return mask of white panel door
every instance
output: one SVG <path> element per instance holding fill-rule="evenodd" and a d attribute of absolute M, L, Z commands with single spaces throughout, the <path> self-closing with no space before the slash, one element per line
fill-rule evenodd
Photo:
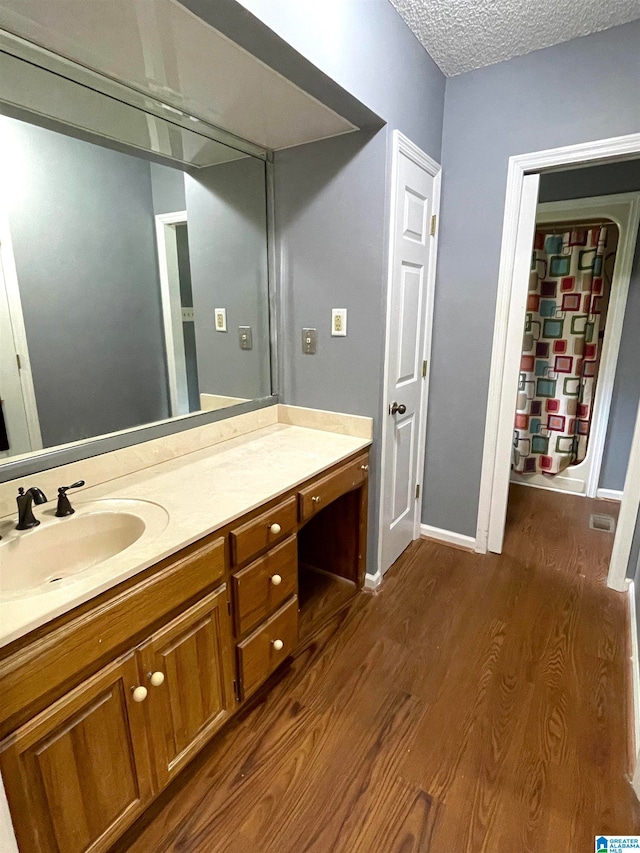
<path fill-rule="evenodd" d="M 434 177 L 400 150 L 398 154 L 392 216 L 389 311 L 388 315 L 386 393 L 387 409 L 383 416 L 387 421 L 383 436 L 383 523 L 381 552 L 381 567 L 384 572 L 414 539 L 421 505 L 416 493 L 422 436 L 421 404 L 424 379 L 423 372 L 431 247 L 430 229 L 434 194 Z"/>
<path fill-rule="evenodd" d="M 0 259 L 0 397 L 5 425 L 9 442 L 9 451 L 0 451 L 0 457 L 28 453 L 32 448 L 29 433 L 27 416 L 18 366 L 17 355 L 1 258 Z"/>

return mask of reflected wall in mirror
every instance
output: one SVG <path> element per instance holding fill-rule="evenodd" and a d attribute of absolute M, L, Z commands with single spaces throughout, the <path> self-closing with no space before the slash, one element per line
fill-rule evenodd
<path fill-rule="evenodd" d="M 229 148 L 226 161 L 200 168 L 180 169 L 2 114 L 0 118 L 0 298 L 0 457 L 14 456 L 123 430 L 204 409 L 218 408 L 271 394 L 269 327 L 265 162 Z M 216 327 L 216 309 L 224 309 L 226 328 Z"/>

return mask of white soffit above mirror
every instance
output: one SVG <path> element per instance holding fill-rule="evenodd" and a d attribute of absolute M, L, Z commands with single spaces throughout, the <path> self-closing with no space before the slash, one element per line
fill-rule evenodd
<path fill-rule="evenodd" d="M 266 149 L 277 150 L 357 130 L 353 124 L 302 90 L 173 0 L 4 0 L 0 0 L 0 27 L 63 56 L 148 94 L 187 113 L 196 116 Z"/>

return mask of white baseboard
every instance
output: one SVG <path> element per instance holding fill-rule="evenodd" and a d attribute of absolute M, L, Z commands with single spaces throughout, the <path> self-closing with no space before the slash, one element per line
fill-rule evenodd
<path fill-rule="evenodd" d="M 420 527 L 421 536 L 447 544 L 456 546 L 465 550 L 476 551 L 476 538 L 425 524 L 421 524 Z"/>
<path fill-rule="evenodd" d="M 610 500 L 621 501 L 623 496 L 623 490 L 615 490 L 602 488 L 598 488 L 595 496 L 599 499 L 606 499 Z"/>
<path fill-rule="evenodd" d="M 640 668 L 638 634 L 635 592 L 634 582 L 630 581 L 627 586 L 631 639 L 631 670 L 633 697 L 633 721 L 634 743 L 634 764 L 632 778 L 632 784 L 636 794 L 640 799 L 640 762 L 638 762 L 638 751 L 640 747 Z"/>
<path fill-rule="evenodd" d="M 375 590 L 381 585 L 383 576 L 381 571 L 379 570 L 373 575 L 365 574 L 364 589 Z"/>

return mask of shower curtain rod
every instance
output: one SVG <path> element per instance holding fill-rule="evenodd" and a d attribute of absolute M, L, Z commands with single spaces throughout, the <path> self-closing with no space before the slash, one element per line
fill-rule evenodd
<path fill-rule="evenodd" d="M 617 225 L 613 220 L 607 219 L 588 220 L 576 222 L 573 216 L 570 220 L 560 221 L 556 223 L 548 223 L 540 224 L 536 223 L 536 231 L 543 231 L 543 232 L 556 230 L 560 228 L 569 228 L 574 230 L 577 228 L 586 228 L 604 225 L 608 227 Z"/>

